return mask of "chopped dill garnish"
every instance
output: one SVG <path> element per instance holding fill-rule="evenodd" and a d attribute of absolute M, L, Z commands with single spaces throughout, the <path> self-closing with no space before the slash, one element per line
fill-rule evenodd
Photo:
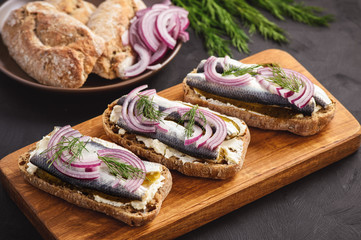
<path fill-rule="evenodd" d="M 137 110 L 139 115 L 141 115 L 146 119 L 154 121 L 160 121 L 163 115 L 163 113 L 157 109 L 156 109 L 154 101 L 153 103 L 153 98 L 151 99 L 147 96 L 138 94 L 139 98 L 140 98 L 137 103 L 136 108 Z"/>
<path fill-rule="evenodd" d="M 69 152 L 71 157 L 69 158 L 67 162 L 69 165 L 75 160 L 80 158 L 83 150 L 86 150 L 86 145 L 88 141 L 82 141 L 77 137 L 68 137 L 62 136 L 61 140 L 54 146 L 45 150 L 39 154 L 44 154 L 50 151 L 55 151 L 51 158 L 46 161 L 49 163 L 49 168 L 53 163 L 54 161 L 58 161 L 64 152 Z"/>
<path fill-rule="evenodd" d="M 186 126 L 185 127 L 185 134 L 187 138 L 191 137 L 194 131 L 193 127 L 194 127 L 196 117 L 200 118 L 203 122 L 205 125 L 206 123 L 206 119 L 203 113 L 199 110 L 197 109 L 199 108 L 198 105 L 195 105 L 187 112 L 181 117 L 181 121 L 179 122 L 183 123 L 184 121 L 188 121 Z"/>
<path fill-rule="evenodd" d="M 272 66 L 271 68 L 273 75 L 273 77 L 266 78 L 266 80 L 267 80 L 274 83 L 278 85 L 284 89 L 287 89 L 296 93 L 298 93 L 300 89 L 304 86 L 304 84 L 302 80 L 294 74 L 290 75 L 286 75 L 286 74 L 281 67 L 276 66 Z"/>
<path fill-rule="evenodd" d="M 258 73 L 253 70 L 261 65 L 254 65 L 256 66 L 246 67 L 244 68 L 232 66 L 226 66 L 224 72 L 223 71 L 222 76 L 234 75 L 235 76 L 241 76 L 248 73 L 249 74 L 253 76 L 257 75 Z"/>
<path fill-rule="evenodd" d="M 117 160 L 119 159 L 110 155 L 104 156 L 99 156 L 98 154 L 98 158 L 105 163 L 109 170 L 109 171 L 112 175 L 126 179 L 129 179 L 134 177 L 138 178 L 142 178 L 144 173 L 142 169 L 137 168 L 129 164 L 124 163 Z"/>

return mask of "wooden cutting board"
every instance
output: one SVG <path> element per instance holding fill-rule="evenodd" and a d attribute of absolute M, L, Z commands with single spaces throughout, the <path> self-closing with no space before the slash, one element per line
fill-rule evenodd
<path fill-rule="evenodd" d="M 17 164 L 17 158 L 35 144 L 25 147 L 7 156 L 0 161 L 0 175 L 2 183 L 11 197 L 45 239 L 133 239 L 137 238 L 148 239 L 167 239 L 176 237 L 192 230 L 299 179 L 345 157 L 358 149 L 361 142 L 361 131 L 359 122 L 336 100 L 337 106 L 335 117 L 331 123 L 318 135 L 309 137 L 301 137 L 286 132 L 268 131 L 251 128 L 251 141 L 242 171 L 233 178 L 228 180 L 210 180 L 184 176 L 173 171 L 173 188 L 165 201 L 159 214 L 154 221 L 145 226 L 132 228 L 100 213 L 80 208 L 39 190 L 26 183 L 20 175 Z M 303 66 L 287 53 L 276 49 L 271 49 L 259 53 L 242 60 L 246 63 L 263 63 L 276 62 L 283 66 L 300 72 L 306 75 L 314 82 L 319 85 L 317 81 Z M 105 138 L 100 116 L 93 118 L 74 127 L 86 135 Z M 182 100 L 182 85 L 177 85 L 159 93 L 163 97 L 176 100 Z"/>

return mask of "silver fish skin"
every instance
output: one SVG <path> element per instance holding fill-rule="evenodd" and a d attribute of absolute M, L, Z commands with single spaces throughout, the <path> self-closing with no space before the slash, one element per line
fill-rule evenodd
<path fill-rule="evenodd" d="M 189 73 L 186 78 L 186 82 L 190 87 L 197 88 L 206 92 L 220 96 L 238 100 L 251 103 L 257 103 L 267 105 L 278 105 L 276 106 L 291 108 L 297 111 L 306 115 L 311 115 L 314 110 L 315 105 L 315 101 L 310 101 L 309 104 L 302 108 L 299 108 L 293 104 L 290 103 L 287 99 L 280 96 L 276 94 L 270 92 L 262 87 L 255 79 L 251 80 L 249 84 L 242 86 L 227 86 L 207 81 L 203 73 Z"/>
<path fill-rule="evenodd" d="M 100 191 L 106 194 L 113 196 L 126 198 L 132 200 L 142 200 L 144 192 L 140 191 L 130 192 L 119 184 L 115 187 L 112 186 L 114 181 L 107 178 L 102 177 L 102 173 L 99 178 L 92 180 L 86 180 L 78 179 L 65 175 L 59 171 L 52 165 L 49 166 L 48 159 L 46 158 L 46 154 L 37 154 L 31 157 L 30 162 L 43 170 L 65 182 L 77 187 Z M 106 147 L 98 143 L 91 141 L 87 143 L 88 148 L 90 144 L 92 150 L 96 150 L 105 149 Z"/>
<path fill-rule="evenodd" d="M 168 132 L 166 133 L 159 131 L 154 132 L 156 133 L 147 133 L 135 131 L 127 126 L 122 117 L 120 117 L 117 123 L 118 126 L 125 129 L 128 132 L 147 137 L 157 139 L 161 142 L 186 154 L 197 158 L 206 159 L 216 159 L 218 155 L 218 151 L 216 150 L 213 151 L 203 147 L 198 148 L 193 144 L 185 146 L 184 144 L 185 136 L 185 128 L 180 124 L 176 124 L 179 122 L 180 118 L 179 114 L 175 111 L 168 114 L 168 118 L 166 117 L 165 119 L 170 119 L 173 121 L 169 121 L 165 120 L 169 123 L 167 124 L 172 124 L 172 127 L 169 127 Z M 153 96 L 153 101 L 161 112 L 170 107 L 188 107 L 180 102 L 168 100 L 157 95 Z M 117 104 L 122 106 L 125 98 L 125 95 L 118 100 Z"/>
<path fill-rule="evenodd" d="M 245 67 L 257 66 L 257 64 L 245 64 L 239 61 L 232 59 L 228 59 L 227 62 L 228 60 L 227 66 L 225 66 L 224 62 L 224 58 L 218 58 L 217 60 L 216 71 L 219 73 L 223 73 L 226 67 Z M 315 103 L 325 108 L 326 107 L 330 104 L 332 103 L 332 102 L 325 92 L 319 87 L 316 85 L 314 85 L 315 87 L 313 98 Z M 197 67 L 197 73 L 201 73 L 202 76 L 191 75 L 191 77 L 199 79 L 204 77 L 204 64 L 206 61 L 206 59 L 202 60 L 201 60 Z M 313 104 L 312 102 L 307 105 L 311 105 L 309 106 L 305 106 L 309 108 L 307 109 L 301 109 L 291 104 L 292 106 L 291 107 L 296 110 L 307 115 L 308 115 L 312 114 L 313 110 L 310 112 Z M 287 106 L 285 105 L 278 105 L 281 106 Z M 271 105 L 273 104 L 269 104 L 267 105 Z M 262 103 L 265 104 L 267 103 Z"/>
<path fill-rule="evenodd" d="M 235 68 L 250 67 L 259 66 L 256 64 L 245 64 L 239 61 L 232 59 L 229 58 L 227 61 L 227 64 L 223 63 L 225 62 L 224 58 L 217 58 L 216 71 L 219 73 L 223 73 L 225 69 L 230 68 Z M 201 61 L 196 68 L 197 72 L 198 73 L 203 73 L 204 71 L 204 64 L 206 61 L 206 59 L 202 60 Z"/>
<path fill-rule="evenodd" d="M 121 116 L 117 123 L 118 126 L 126 130 L 127 132 L 132 133 L 146 137 L 152 138 L 153 139 L 157 139 L 161 142 L 179 151 L 191 156 L 202 159 L 216 159 L 218 155 L 218 151 L 212 151 L 204 147 L 197 148 L 194 144 L 189 145 L 185 146 L 184 144 L 185 136 L 185 132 L 184 127 L 180 125 L 175 122 L 165 120 L 166 125 L 169 126 L 168 132 L 157 131 L 152 133 L 146 132 L 139 132 L 129 128 L 122 118 Z"/>

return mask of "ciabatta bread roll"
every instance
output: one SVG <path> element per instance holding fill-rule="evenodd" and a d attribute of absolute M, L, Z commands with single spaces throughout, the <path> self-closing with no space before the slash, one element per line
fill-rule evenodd
<path fill-rule="evenodd" d="M 2 30 L 2 37 L 4 42 L 8 49 L 10 55 L 26 73 L 39 82 L 46 85 L 67 88 L 78 88 L 82 86 L 91 72 L 97 59 L 102 53 L 104 49 L 104 40 L 100 37 L 91 32 L 91 30 L 74 18 L 64 13 L 59 11 L 51 4 L 44 2 L 30 2 L 19 9 L 12 12 L 8 18 Z"/>

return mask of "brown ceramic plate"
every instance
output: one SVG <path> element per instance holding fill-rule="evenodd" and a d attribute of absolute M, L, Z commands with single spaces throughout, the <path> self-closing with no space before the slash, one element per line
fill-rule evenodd
<path fill-rule="evenodd" d="M 121 88 L 130 85 L 143 81 L 158 72 L 172 60 L 180 50 L 182 43 L 178 42 L 174 50 L 168 52 L 160 62 L 163 66 L 161 68 L 153 71 L 148 70 L 142 74 L 136 77 L 125 80 L 117 79 L 112 80 L 104 79 L 94 74 L 90 74 L 87 80 L 84 85 L 80 88 L 75 89 L 67 88 L 63 88 L 44 85 L 39 83 L 34 79 L 27 75 L 17 64 L 9 55 L 7 48 L 3 42 L 0 38 L 0 70 L 8 76 L 21 83 L 32 87 L 49 91 L 60 92 L 72 92 L 76 93 L 83 92 L 97 92 Z M 24 2 L 29 0 L 9 0 L 2 5 L 0 9 L 0 24 L 7 15 L 6 11 L 12 10 L 9 2 Z M 152 0 L 154 1 L 145 1 L 146 5 L 149 6 L 161 1 Z M 101 1 L 95 0 L 87 0 L 98 6 Z M 5 13 L 1 12 L 5 11 Z"/>

